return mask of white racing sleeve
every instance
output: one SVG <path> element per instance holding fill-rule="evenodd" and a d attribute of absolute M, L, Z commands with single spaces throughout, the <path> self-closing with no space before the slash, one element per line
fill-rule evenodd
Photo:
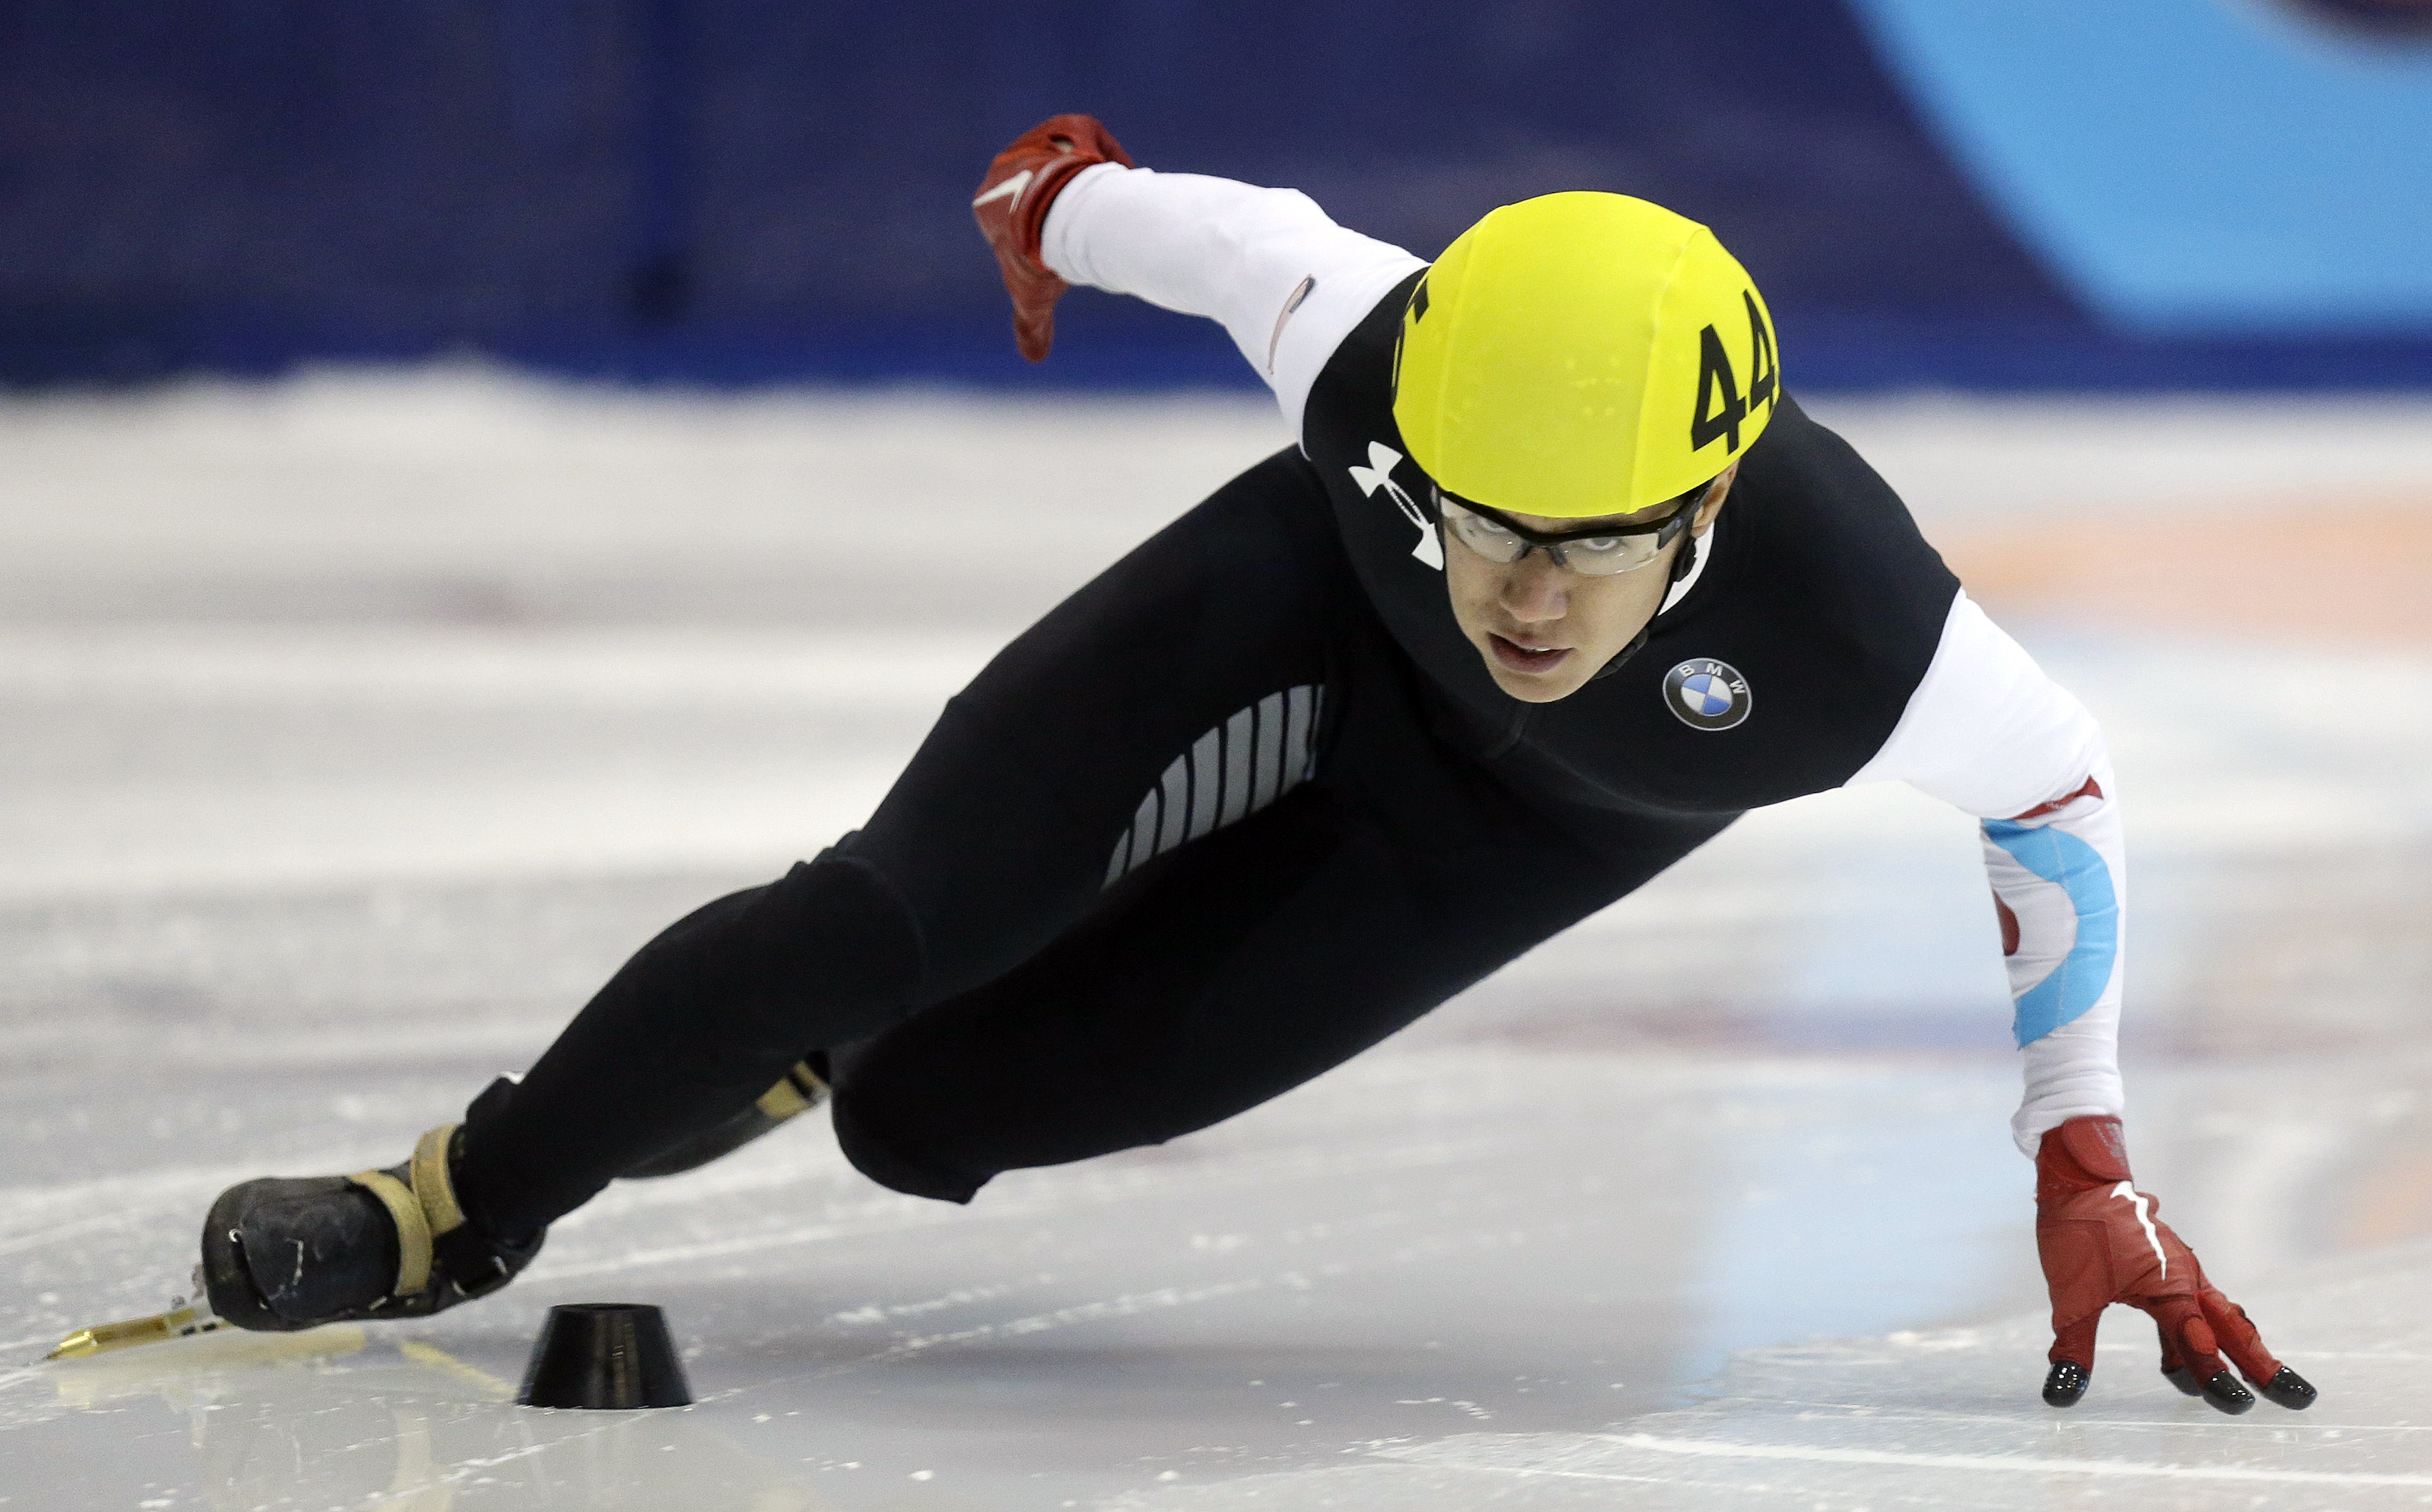
<path fill-rule="evenodd" d="M 2012 1121 L 2014 1139 L 2032 1158 L 2044 1132 L 2073 1116 L 2120 1114 L 2124 1098 L 2117 1061 L 2126 903 L 2124 856 L 2115 782 L 2100 729 L 2083 705 L 2054 682 L 1962 591 L 1954 598 L 1935 655 L 1888 741 L 1849 784 L 1899 779 L 1980 818 L 1985 860 L 2001 920 L 2025 1083 L 2024 1101 Z"/>
<path fill-rule="evenodd" d="M 1133 296 L 1168 309 L 1218 320 L 1275 396 L 1296 441 L 1309 391 L 1340 343 L 1395 284 L 1426 264 L 1407 251 L 1337 226 L 1309 197 L 1294 190 L 1258 188 L 1228 179 L 1101 164 L 1080 172 L 1058 193 L 1042 228 L 1041 253 L 1047 267 L 1070 282 Z"/>

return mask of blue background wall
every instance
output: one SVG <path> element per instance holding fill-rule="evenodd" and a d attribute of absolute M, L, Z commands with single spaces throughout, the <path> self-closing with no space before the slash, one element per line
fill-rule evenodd
<path fill-rule="evenodd" d="M 1053 110 L 1099 113 L 1143 162 L 1303 187 L 1343 222 L 1429 255 L 1494 204 L 1562 187 L 1640 193 L 1713 224 L 1768 291 L 1794 383 L 2081 386 L 2432 382 L 2432 52 L 2405 0 L 2382 0 L 2395 27 L 2347 30 L 2262 0 L 2165 0 L 2125 8 L 2075 0 L 1955 8 L 1934 0 L 1493 0 L 1470 5 L 1079 0 L 1019 7 L 931 0 L 882 8 L 720 0 L 0 0 L 0 378 L 20 382 L 137 380 L 189 370 L 270 372 L 299 360 L 479 351 L 572 373 L 707 380 L 904 377 L 1015 383 L 1247 382 L 1220 335 L 1193 321 L 1087 293 L 1069 298 L 1056 357 L 1035 372 L 1012 355 L 995 275 L 965 207 L 992 149 Z"/>

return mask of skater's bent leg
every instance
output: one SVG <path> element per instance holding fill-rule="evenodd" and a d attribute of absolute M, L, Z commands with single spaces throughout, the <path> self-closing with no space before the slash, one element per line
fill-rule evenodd
<path fill-rule="evenodd" d="M 465 1210 L 493 1232 L 507 1236 L 532 1233 L 584 1201 L 625 1169 L 695 1130 L 732 1114 L 764 1093 L 810 1046 L 867 1035 L 903 1011 L 922 973 L 915 922 L 887 882 L 867 863 L 833 850 L 773 883 L 722 897 L 667 928 L 617 972 L 509 1095 L 481 1098 L 468 1113 L 457 1180 Z"/>
<path fill-rule="evenodd" d="M 1503 842 L 1415 854 L 1339 809 L 1314 787 L 1285 800 L 1267 815 L 1183 849 L 1139 887 L 1003 978 L 922 1012 L 836 1059 L 834 1119 L 843 1151 L 869 1177 L 901 1192 L 964 1202 L 999 1171 L 1059 1164 L 1166 1140 L 1209 1126 L 1302 1083 L 1375 1044 L 1534 944 L 1635 887 L 1721 828 L 1723 818 L 1617 824 L 1590 854 L 1518 824 Z"/>

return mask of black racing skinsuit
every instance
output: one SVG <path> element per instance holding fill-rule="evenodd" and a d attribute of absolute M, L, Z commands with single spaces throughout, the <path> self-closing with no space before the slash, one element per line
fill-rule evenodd
<path fill-rule="evenodd" d="M 1750 807 L 1840 785 L 1883 745 L 1930 663 L 1957 585 L 1889 488 L 1846 445 L 1787 399 L 1745 457 L 1702 575 L 1633 655 L 1562 702 L 1527 705 L 1501 693 L 1453 620 L 1441 571 L 1412 553 L 1419 533 L 1375 479 L 1373 444 L 1390 449 L 1407 498 L 1429 497 L 1391 417 L 1386 371 L 1407 284 L 1387 297 L 1335 353 L 1309 399 L 1303 446 L 1257 464 L 1042 618 L 956 696 L 868 825 L 774 883 L 719 899 L 668 928 L 617 973 L 510 1094 L 483 1096 L 468 1115 L 458 1184 L 468 1211 L 498 1233 L 527 1233 L 579 1205 L 626 1168 L 747 1106 L 810 1049 L 833 1051 L 837 1135 L 862 1171 L 901 1191 L 965 1201 L 994 1174 L 1167 1140 L 1231 1116 L 1336 1065 L 1571 924 L 1638 887 Z M 1700 729 L 1674 712 L 1666 674 L 1687 660 L 1725 662 L 1743 680 L 1736 723 Z"/>

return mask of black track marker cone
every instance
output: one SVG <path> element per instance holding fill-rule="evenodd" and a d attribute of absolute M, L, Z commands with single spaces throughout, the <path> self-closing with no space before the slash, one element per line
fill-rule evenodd
<path fill-rule="evenodd" d="M 541 1407 L 615 1409 L 689 1405 L 692 1399 L 660 1309 L 644 1304 L 582 1303 L 552 1306 L 534 1348 L 517 1401 L 519 1404 Z"/>

